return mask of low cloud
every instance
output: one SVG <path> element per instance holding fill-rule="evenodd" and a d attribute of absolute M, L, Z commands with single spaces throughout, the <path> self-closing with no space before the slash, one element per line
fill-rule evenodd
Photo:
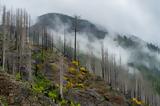
<path fill-rule="evenodd" d="M 62 13 L 66 14 L 71 15 L 71 16 L 76 14 L 81 16 L 82 18 L 87 19 L 93 22 L 101 25 L 105 27 L 110 30 L 123 33 L 136 35 L 137 36 L 146 41 L 152 42 L 158 44 L 160 44 L 158 40 L 160 39 L 160 35 L 159 37 L 160 32 L 159 27 L 160 29 L 160 24 L 159 20 L 160 16 L 160 9 L 159 4 L 160 6 L 160 1 L 156 0 L 105 0 L 1 0 L 1 4 L 6 4 L 7 6 L 17 8 L 17 7 L 24 8 L 32 15 L 35 20 L 37 16 L 50 12 Z"/>

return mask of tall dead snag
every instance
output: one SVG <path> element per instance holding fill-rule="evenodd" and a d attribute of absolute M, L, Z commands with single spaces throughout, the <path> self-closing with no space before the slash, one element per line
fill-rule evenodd
<path fill-rule="evenodd" d="M 80 61 L 80 41 L 77 41 L 77 60 Z"/>
<path fill-rule="evenodd" d="M 85 46 L 87 46 L 88 51 L 87 51 L 85 60 L 86 62 L 86 68 L 91 71 L 92 71 L 91 64 L 91 57 L 92 47 L 89 43 Z"/>
<path fill-rule="evenodd" d="M 48 28 L 44 27 L 44 36 L 43 34 L 44 38 L 44 43 L 43 41 L 44 44 L 43 45 L 45 50 L 49 49 L 47 47 L 48 44 L 47 43 L 48 41 L 47 40 L 48 38 L 47 29 Z"/>
<path fill-rule="evenodd" d="M 75 32 L 75 39 L 74 42 L 75 40 L 74 45 L 74 60 L 76 60 L 76 51 L 77 45 L 76 47 L 77 39 L 77 16 L 75 16 L 75 22 L 74 23 L 75 27 L 74 25 L 75 29 L 74 28 Z"/>
<path fill-rule="evenodd" d="M 110 69 L 110 77 L 111 81 L 110 82 L 112 83 L 110 83 L 112 87 L 115 87 L 115 84 L 114 86 L 115 82 L 115 78 L 114 74 L 115 76 L 114 69 L 115 69 L 114 64 L 114 56 L 112 54 L 111 58 Z"/>
<path fill-rule="evenodd" d="M 94 54 L 93 53 L 92 51 L 91 53 L 91 68 L 94 74 L 97 72 L 95 72 L 96 70 L 96 58 Z"/>
<path fill-rule="evenodd" d="M 2 70 L 4 71 L 5 70 L 5 66 L 6 54 L 6 7 L 4 7 L 3 10 L 2 22 L 3 32 L 3 36 L 2 40 L 3 38 L 3 42 L 2 45 L 3 43 L 2 50 Z"/>
<path fill-rule="evenodd" d="M 76 16 L 75 15 L 74 22 L 74 30 L 75 34 L 74 45 L 74 60 L 77 60 L 77 37 L 78 25 L 78 21 L 80 17 Z"/>
<path fill-rule="evenodd" d="M 51 31 L 49 35 L 50 35 L 50 49 L 52 52 L 53 48 L 53 35 Z"/>
<path fill-rule="evenodd" d="M 29 73 L 28 80 L 31 81 L 33 80 L 32 76 L 33 77 L 32 73 L 33 75 L 32 66 L 32 55 L 31 44 L 29 39 L 30 33 L 30 26 L 31 28 L 30 24 L 31 22 L 29 21 L 31 21 L 30 17 L 26 12 L 26 27 L 25 25 L 26 29 L 26 42 L 28 50 L 28 62 L 27 69 Z M 39 44 L 39 40 L 38 38 L 38 42 Z"/>
<path fill-rule="evenodd" d="M 62 56 L 60 64 L 60 95 L 62 99 L 63 97 L 63 79 L 64 75 L 63 77 L 64 71 L 64 61 Z"/>
<path fill-rule="evenodd" d="M 3 60 L 3 35 L 4 34 L 0 33 L 0 66 L 2 66 Z"/>
<path fill-rule="evenodd" d="M 2 64 L 3 70 L 5 70 L 5 66 L 7 66 L 6 68 L 10 73 L 12 69 L 12 74 L 15 70 L 19 72 L 27 73 L 31 71 L 31 68 L 28 69 L 28 64 L 30 63 L 28 59 L 30 58 L 27 58 L 32 56 L 27 53 L 29 53 L 29 49 L 28 48 L 27 43 L 28 25 L 28 15 L 26 11 L 19 9 L 16 11 L 16 15 L 15 13 L 14 15 L 12 11 L 6 11 L 6 9 L 4 6 L 3 10 L 2 25 L 3 29 L 2 33 L 3 37 L 2 44 L 2 55 L 3 53 L 2 60 Z"/>
<path fill-rule="evenodd" d="M 109 71 L 109 65 L 108 54 L 108 50 L 106 50 L 105 53 L 105 60 L 104 58 L 105 64 L 105 68 L 104 66 L 105 70 L 105 74 L 106 76 L 105 80 L 109 83 L 110 74 Z"/>
<path fill-rule="evenodd" d="M 102 77 L 104 80 L 105 76 L 105 66 L 104 57 L 105 59 L 104 52 L 104 46 L 102 42 L 101 47 L 101 59 L 102 57 L 101 62 L 102 73 Z"/>
<path fill-rule="evenodd" d="M 66 55 L 66 40 L 65 29 L 64 30 L 64 37 L 63 41 L 64 39 L 63 44 L 63 54 Z"/>
<path fill-rule="evenodd" d="M 118 79 L 117 81 L 118 74 L 117 65 L 116 66 L 115 54 L 113 57 L 113 65 L 114 71 L 113 69 L 114 73 L 114 83 L 115 89 L 117 89 L 118 81 L 117 83 Z"/>
<path fill-rule="evenodd" d="M 15 18 L 15 32 L 14 30 L 15 34 L 15 49 L 10 52 L 11 56 L 9 57 L 12 57 L 15 61 L 15 65 L 13 65 L 16 69 L 14 70 L 17 70 L 23 77 L 23 79 L 30 79 L 31 75 L 32 75 L 31 66 L 31 49 L 29 47 L 30 42 L 29 41 L 29 26 L 30 28 L 29 23 L 29 16 L 26 11 L 22 10 L 23 9 L 19 9 L 16 11 L 16 15 L 12 18 Z"/>
<path fill-rule="evenodd" d="M 12 51 L 12 48 L 14 48 L 13 44 L 13 40 L 11 38 L 12 33 L 11 35 L 12 31 L 11 33 L 11 25 L 12 21 L 11 17 L 11 13 L 12 12 L 8 11 L 6 13 L 6 19 L 5 24 L 6 22 L 4 29 L 5 27 L 5 52 L 6 50 L 5 55 L 6 59 L 5 57 L 6 71 L 8 71 L 10 73 L 11 72 L 11 68 L 13 64 L 12 65 L 12 61 L 11 63 L 12 59 L 10 59 L 10 55 Z"/>
<path fill-rule="evenodd" d="M 49 50 L 52 50 L 52 38 L 50 30 L 48 33 L 48 46 Z"/>
<path fill-rule="evenodd" d="M 44 28 L 41 28 L 41 52 L 43 58 L 44 50 Z M 42 61 L 43 63 L 43 60 Z"/>
<path fill-rule="evenodd" d="M 42 45 L 41 43 L 41 50 L 42 56 L 43 60 L 42 58 L 42 64 L 44 61 L 43 62 L 44 59 L 44 51 L 48 49 L 47 48 L 46 44 L 47 40 L 46 41 L 47 37 L 46 38 L 47 34 L 47 31 L 45 27 L 41 27 L 43 28 L 40 30 L 42 30 L 41 35 L 42 36 L 41 41 Z"/>
<path fill-rule="evenodd" d="M 69 39 L 68 43 L 67 41 L 67 46 L 68 46 L 66 50 L 66 54 L 67 56 L 70 60 L 74 58 L 73 54 L 74 56 L 73 50 L 72 43 L 73 45 L 72 41 L 73 43 L 72 39 Z"/>

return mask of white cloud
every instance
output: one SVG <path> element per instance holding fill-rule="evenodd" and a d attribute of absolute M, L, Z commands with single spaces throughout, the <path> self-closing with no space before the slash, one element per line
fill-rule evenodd
<path fill-rule="evenodd" d="M 160 7 L 159 9 L 160 2 L 157 0 L 106 0 L 2 0 L 0 1 L 8 6 L 13 7 L 27 8 L 26 9 L 34 18 L 40 15 L 50 12 L 62 13 L 70 15 L 72 15 L 76 14 L 81 16 L 82 18 L 90 20 L 95 23 L 102 25 L 111 30 L 118 31 L 116 32 L 128 33 L 133 34 L 147 41 L 148 41 L 160 44 L 159 40 L 160 38 L 159 33 L 160 35 L 160 29 L 159 31 L 160 25 L 159 19 L 160 17 Z"/>

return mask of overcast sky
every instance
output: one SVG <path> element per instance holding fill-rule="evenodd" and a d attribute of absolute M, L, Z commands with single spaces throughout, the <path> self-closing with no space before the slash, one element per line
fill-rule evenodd
<path fill-rule="evenodd" d="M 62 13 L 70 15 L 74 15 L 76 14 L 81 16 L 81 18 L 90 20 L 90 21 L 101 25 L 105 27 L 110 30 L 123 33 L 129 33 L 137 36 L 143 39 L 143 40 L 152 42 L 160 45 L 160 0 L 0 0 L 2 4 L 5 4 L 10 7 L 17 8 L 17 7 L 24 8 L 31 14 L 34 19 L 38 16 L 46 13 L 51 12 Z"/>

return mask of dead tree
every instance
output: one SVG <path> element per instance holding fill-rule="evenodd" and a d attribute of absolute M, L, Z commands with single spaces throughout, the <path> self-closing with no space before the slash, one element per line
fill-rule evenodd
<path fill-rule="evenodd" d="M 105 53 L 105 70 L 106 80 L 109 84 L 110 80 L 110 76 L 109 67 L 109 63 L 108 50 L 106 50 Z"/>
<path fill-rule="evenodd" d="M 63 100 L 63 79 L 64 75 L 63 77 L 64 71 L 64 60 L 63 59 L 64 57 L 61 58 L 60 69 L 60 95 Z"/>
<path fill-rule="evenodd" d="M 6 7 L 4 7 L 3 10 L 2 24 L 3 28 L 3 41 L 2 45 L 3 43 L 2 52 L 3 56 L 2 57 L 2 70 L 4 71 L 5 70 L 5 66 L 6 54 Z"/>
<path fill-rule="evenodd" d="M 80 17 L 76 16 L 74 18 L 74 30 L 75 34 L 74 43 L 74 60 L 77 60 L 77 36 L 78 26 L 78 22 L 79 18 Z"/>
<path fill-rule="evenodd" d="M 63 54 L 66 55 L 66 39 L 67 41 L 65 33 L 65 29 L 64 28 L 64 33 L 63 46 Z"/>
<path fill-rule="evenodd" d="M 105 76 L 105 65 L 104 60 L 105 62 L 104 58 L 105 60 L 104 51 L 104 46 L 102 42 L 101 47 L 101 63 L 102 73 L 102 77 L 104 80 Z"/>
<path fill-rule="evenodd" d="M 95 72 L 96 70 L 96 58 L 94 54 L 93 53 L 92 51 L 91 53 L 91 68 L 94 74 L 97 72 Z"/>

